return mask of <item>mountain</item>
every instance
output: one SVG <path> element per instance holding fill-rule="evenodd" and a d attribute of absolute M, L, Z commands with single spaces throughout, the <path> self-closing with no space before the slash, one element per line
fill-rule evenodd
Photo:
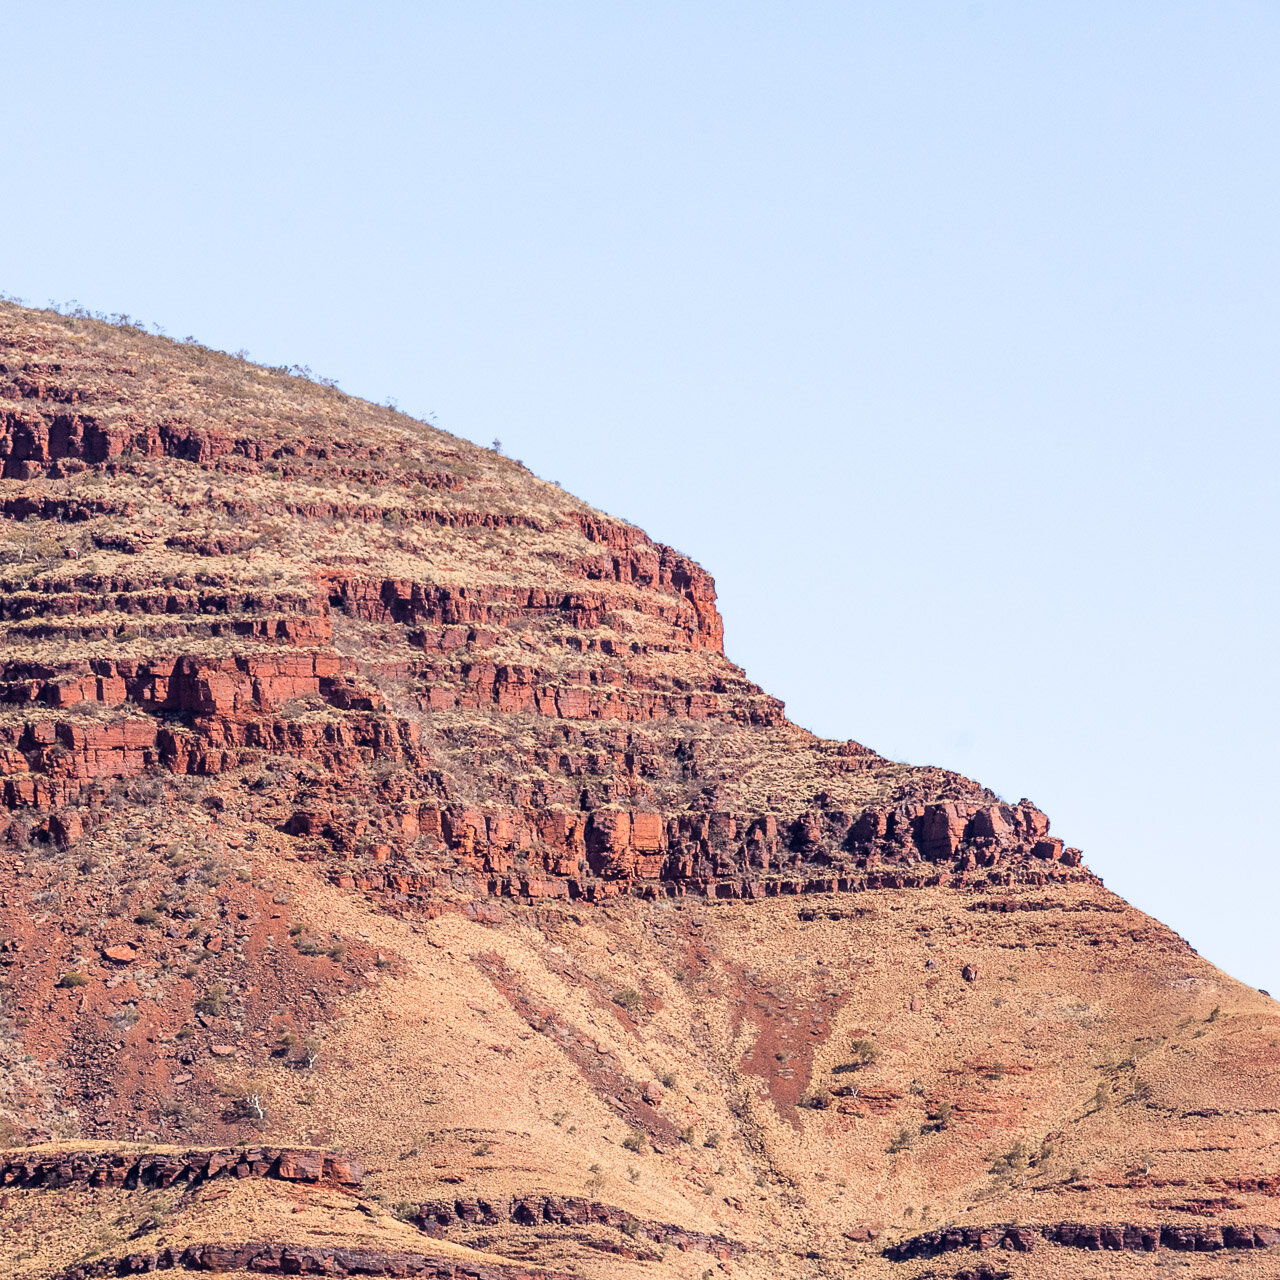
<path fill-rule="evenodd" d="M 116 323 L 0 305 L 0 996 L 0 1274 L 49 1280 L 167 1269 L 262 1274 L 645 1277 L 1118 1277 L 1175 1264 L 1198 1276 L 1280 1276 L 1280 1025 L 1273 1000 L 1232 980 L 1106 888 L 1028 799 L 1011 803 L 954 772 L 891 762 L 859 742 L 816 739 L 726 657 L 712 577 L 685 556 L 537 478 L 518 462 L 301 376 Z M 843 679 L 841 653 L 794 601 L 777 600 L 801 661 Z"/>

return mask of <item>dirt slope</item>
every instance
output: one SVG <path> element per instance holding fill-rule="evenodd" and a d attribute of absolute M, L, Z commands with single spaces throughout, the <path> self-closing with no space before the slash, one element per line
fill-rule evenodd
<path fill-rule="evenodd" d="M 306 379 L 121 326 L 0 305 L 0 1140 L 0 1274 L 63 1278 L 164 1269 L 293 1274 L 866 1277 L 1130 1276 L 1173 1264 L 1193 1276 L 1280 1275 L 1280 1021 L 1273 1001 L 1216 971 L 1175 935 L 1106 890 L 1030 801 L 1008 803 L 968 779 L 804 733 L 724 655 L 712 579 L 693 562 L 493 453 Z"/>

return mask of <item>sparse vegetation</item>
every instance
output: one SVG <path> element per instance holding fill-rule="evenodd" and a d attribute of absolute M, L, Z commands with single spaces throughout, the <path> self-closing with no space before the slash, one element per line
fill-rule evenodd
<path fill-rule="evenodd" d="M 220 1016 L 226 1006 L 228 993 L 224 984 L 214 982 L 196 1002 L 197 1011 L 208 1016 Z"/>
<path fill-rule="evenodd" d="M 1012 1147 L 992 1160 L 989 1169 L 993 1177 L 1003 1180 L 1013 1180 L 1024 1174 L 1030 1166 L 1031 1154 L 1025 1142 L 1018 1140 Z"/>
<path fill-rule="evenodd" d="M 630 1013 L 639 1012 L 644 1006 L 643 996 L 633 987 L 626 987 L 614 992 L 611 998 L 613 1003 Z"/>
<path fill-rule="evenodd" d="M 1099 1113 L 1108 1106 L 1112 1098 L 1112 1087 L 1108 1081 L 1100 1080 L 1096 1086 L 1094 1094 L 1087 1104 L 1085 1114 L 1090 1115 Z"/>
<path fill-rule="evenodd" d="M 896 1154 L 910 1149 L 913 1145 L 917 1135 L 915 1131 L 906 1126 L 902 1126 L 890 1142 L 887 1149 L 890 1154 Z"/>
<path fill-rule="evenodd" d="M 872 1041 L 865 1039 L 855 1039 L 849 1046 L 849 1059 L 835 1066 L 832 1071 L 838 1074 L 858 1071 L 873 1064 L 879 1059 L 880 1053 L 878 1048 Z"/>

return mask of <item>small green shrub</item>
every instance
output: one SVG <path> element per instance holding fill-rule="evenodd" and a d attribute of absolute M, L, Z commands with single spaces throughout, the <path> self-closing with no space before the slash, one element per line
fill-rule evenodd
<path fill-rule="evenodd" d="M 900 1152 L 908 1149 L 913 1145 L 916 1135 L 910 1128 L 903 1126 L 891 1141 L 887 1150 L 891 1154 Z"/>
<path fill-rule="evenodd" d="M 1025 1143 L 1019 1140 L 1008 1151 L 992 1160 L 990 1171 L 994 1177 L 1010 1180 L 1019 1176 L 1027 1170 L 1031 1162 L 1031 1154 Z"/>
<path fill-rule="evenodd" d="M 853 1040 L 849 1047 L 850 1060 L 833 1067 L 833 1073 L 838 1074 L 856 1071 L 874 1064 L 880 1056 L 880 1052 L 878 1048 L 872 1041 L 864 1039 Z"/>
<path fill-rule="evenodd" d="M 209 987 L 203 996 L 197 1001 L 195 1006 L 198 1011 L 210 1016 L 216 1016 L 221 1014 L 226 1004 L 227 991 L 225 986 L 220 983 L 216 983 Z"/>
<path fill-rule="evenodd" d="M 89 983 L 89 978 L 84 974 L 76 970 L 72 970 L 63 974 L 59 981 L 58 986 L 62 988 L 74 988 L 84 986 Z"/>

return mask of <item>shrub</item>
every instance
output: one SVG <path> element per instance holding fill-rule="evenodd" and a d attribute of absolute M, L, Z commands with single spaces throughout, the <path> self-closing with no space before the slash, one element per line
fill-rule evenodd
<path fill-rule="evenodd" d="M 661 1084 L 668 1089 L 674 1088 L 677 1078 L 675 1073 L 669 1071 L 663 1073 L 658 1077 Z"/>
<path fill-rule="evenodd" d="M 871 1040 L 859 1039 L 854 1041 L 849 1045 L 850 1060 L 833 1068 L 833 1072 L 838 1074 L 856 1071 L 871 1065 L 877 1061 L 880 1055 L 878 1047 Z"/>
<path fill-rule="evenodd" d="M 704 1141 L 704 1147 L 712 1149 L 719 1149 L 722 1139 L 719 1131 L 711 1130 Z"/>
<path fill-rule="evenodd" d="M 232 1119 L 251 1122 L 259 1126 L 267 1121 L 267 1091 L 254 1081 L 244 1082 L 233 1098 L 230 1113 Z"/>
<path fill-rule="evenodd" d="M 1006 1152 L 994 1159 L 990 1167 L 991 1174 L 998 1178 L 1012 1179 L 1025 1172 L 1030 1164 L 1030 1153 L 1025 1143 L 1019 1140 Z"/>
<path fill-rule="evenodd" d="M 644 1153 L 647 1149 L 644 1136 L 639 1131 L 633 1130 L 628 1135 L 622 1142 L 623 1148 L 638 1154 Z"/>
<path fill-rule="evenodd" d="M 220 1014 L 225 1006 L 227 994 L 226 987 L 220 983 L 214 983 L 196 1003 L 196 1009 L 200 1012 L 210 1016 L 216 1016 Z"/>
<path fill-rule="evenodd" d="M 159 922 L 160 918 L 159 914 L 154 908 L 144 908 L 137 913 L 134 918 L 134 922 L 140 925 L 153 926 Z"/>
<path fill-rule="evenodd" d="M 897 1153 L 909 1149 L 913 1144 L 916 1136 L 908 1127 L 903 1126 L 891 1141 L 887 1150 L 891 1153 Z"/>
<path fill-rule="evenodd" d="M 821 1110 L 826 1109 L 831 1105 L 832 1095 L 827 1089 L 819 1089 L 807 1093 L 801 1100 L 800 1105 L 808 1108 Z"/>
<path fill-rule="evenodd" d="M 88 984 L 89 978 L 79 971 L 73 970 L 63 974 L 59 981 L 58 986 L 62 988 L 74 988 L 83 986 Z"/>
<path fill-rule="evenodd" d="M 643 1008 L 643 999 L 641 995 L 635 988 L 627 987 L 614 992 L 611 998 L 614 1003 L 628 1012 L 633 1013 Z"/>

